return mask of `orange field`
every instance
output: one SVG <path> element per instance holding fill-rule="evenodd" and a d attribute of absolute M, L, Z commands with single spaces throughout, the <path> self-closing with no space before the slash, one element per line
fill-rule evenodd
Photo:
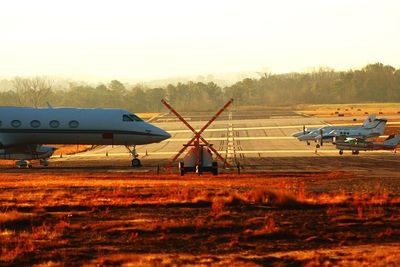
<path fill-rule="evenodd" d="M 0 264 L 52 266 L 68 265 L 107 266 L 121 265 L 144 266 L 181 265 L 224 266 L 295 265 L 318 266 L 399 265 L 400 261 L 398 241 L 400 237 L 400 181 L 393 171 L 379 180 L 356 172 L 341 171 L 245 173 L 240 175 L 226 173 L 217 177 L 191 175 L 183 177 L 173 174 L 158 175 L 134 172 L 127 169 L 111 172 L 99 170 L 73 170 L 65 169 L 53 170 L 37 169 L 27 173 L 22 170 L 4 169 L 0 177 Z M 388 170 L 382 167 L 377 175 Z"/>

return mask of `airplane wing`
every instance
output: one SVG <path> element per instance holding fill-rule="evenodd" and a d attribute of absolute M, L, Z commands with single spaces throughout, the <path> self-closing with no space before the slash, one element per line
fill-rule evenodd
<path fill-rule="evenodd" d="M 348 137 L 347 136 L 346 141 L 351 142 L 349 141 L 356 142 L 366 142 L 366 139 L 365 138 L 361 138 L 357 137 L 356 138 L 354 137 Z"/>
<path fill-rule="evenodd" d="M 334 142 L 332 143 L 337 145 L 344 144 L 351 144 L 364 143 L 368 142 L 363 138 L 349 137 L 342 136 L 338 136 L 340 137 L 336 137 Z"/>

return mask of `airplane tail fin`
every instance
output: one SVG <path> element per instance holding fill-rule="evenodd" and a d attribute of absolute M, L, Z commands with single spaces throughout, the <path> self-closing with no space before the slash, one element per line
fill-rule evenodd
<path fill-rule="evenodd" d="M 383 143 L 384 145 L 393 146 L 397 146 L 399 144 L 400 140 L 400 135 L 390 135 Z"/>
<path fill-rule="evenodd" d="M 375 119 L 374 122 L 376 122 L 376 125 L 370 129 L 373 130 L 374 133 L 378 133 L 379 135 L 383 135 L 387 122 L 387 120 L 385 119 Z"/>
<path fill-rule="evenodd" d="M 372 128 L 377 124 L 373 121 L 376 119 L 376 115 L 374 114 L 370 114 L 372 115 L 368 115 L 368 116 L 364 122 L 363 121 L 362 127 L 368 129 Z"/>

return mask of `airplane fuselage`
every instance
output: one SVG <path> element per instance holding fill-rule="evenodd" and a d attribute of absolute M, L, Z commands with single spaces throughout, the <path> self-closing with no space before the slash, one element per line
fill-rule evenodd
<path fill-rule="evenodd" d="M 344 127 L 342 126 L 326 126 L 321 128 L 315 129 L 303 135 L 296 135 L 298 136 L 292 135 L 299 139 L 299 141 L 314 141 L 321 133 L 321 131 L 326 134 L 331 132 L 334 131 L 343 133 L 343 135 L 345 135 L 351 131 L 359 131 L 366 130 L 359 126 Z"/>
<path fill-rule="evenodd" d="M 396 146 L 393 146 L 375 143 L 363 143 L 353 144 L 337 143 L 336 146 L 337 149 L 342 150 L 362 151 L 381 150 L 392 150 L 396 148 Z"/>
<path fill-rule="evenodd" d="M 130 112 L 120 109 L 89 109 L 67 108 L 30 108 L 8 107 L 0 107 L 0 147 L 7 147 L 24 144 L 82 144 L 105 145 L 139 145 L 159 142 L 170 137 L 168 133 L 150 124 L 145 122 Z"/>

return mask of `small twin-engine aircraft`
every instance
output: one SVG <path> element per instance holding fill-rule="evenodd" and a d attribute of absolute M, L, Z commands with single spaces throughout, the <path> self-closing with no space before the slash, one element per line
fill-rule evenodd
<path fill-rule="evenodd" d="M 362 138 L 366 139 L 382 135 L 385 129 L 387 121 L 386 119 L 377 119 L 373 115 L 368 117 L 366 121 L 362 125 L 346 126 L 326 126 L 318 129 L 314 129 L 307 133 L 302 135 L 294 134 L 300 141 L 306 141 L 309 146 L 311 141 L 315 141 L 322 145 L 325 142 L 332 142 L 333 136 L 338 140 L 343 140 L 347 137 Z"/>
<path fill-rule="evenodd" d="M 359 154 L 359 151 L 383 150 L 392 150 L 396 153 L 396 148 L 400 141 L 400 135 L 391 135 L 383 142 L 371 142 L 358 138 L 348 138 L 344 141 L 336 141 L 332 143 L 335 144 L 337 149 L 339 149 L 339 154 L 341 155 L 343 154 L 343 150 L 351 150 L 353 155 L 355 155 Z"/>
<path fill-rule="evenodd" d="M 144 121 L 134 114 L 122 109 L 91 109 L 69 108 L 37 108 L 15 107 L 0 107 L 0 159 L 17 160 L 16 165 L 20 167 L 30 167 L 29 160 L 40 160 L 40 164 L 44 166 L 48 165 L 47 159 L 52 156 L 56 148 L 51 146 L 44 146 L 41 144 L 78 144 L 101 145 L 122 145 L 126 146 L 133 156 L 132 162 L 132 167 L 139 167 L 141 164 L 135 149 L 137 145 L 141 145 L 160 142 L 171 137 L 171 135 L 163 130 Z"/>
<path fill-rule="evenodd" d="M 316 140 L 321 143 L 324 141 L 327 142 L 332 142 L 334 137 L 336 141 L 337 140 L 344 140 L 348 137 L 357 138 L 361 138 L 365 139 L 377 137 L 383 135 L 387 123 L 387 119 L 375 119 L 374 121 L 378 123 L 373 127 L 361 129 L 347 129 L 345 128 L 332 130 L 331 132 L 325 133 L 322 130 L 319 135 L 315 137 L 315 141 Z"/>
<path fill-rule="evenodd" d="M 335 129 L 344 128 L 342 127 L 351 128 L 356 128 L 354 129 L 363 128 L 369 128 L 375 126 L 376 122 L 374 120 L 376 119 L 376 115 L 372 114 L 366 118 L 362 125 L 344 126 L 336 126 L 328 125 L 323 127 L 315 128 L 306 128 L 305 124 L 304 126 L 303 124 L 303 131 L 297 132 L 292 134 L 293 137 L 297 137 L 297 138 L 304 135 L 307 135 L 302 138 L 303 139 L 298 141 L 305 141 L 308 139 L 313 140 L 315 140 L 311 138 L 312 135 L 316 136 L 320 133 L 320 129 L 322 128 L 324 132 L 329 132 Z M 313 134 L 309 136 L 308 136 L 308 134 Z"/>

